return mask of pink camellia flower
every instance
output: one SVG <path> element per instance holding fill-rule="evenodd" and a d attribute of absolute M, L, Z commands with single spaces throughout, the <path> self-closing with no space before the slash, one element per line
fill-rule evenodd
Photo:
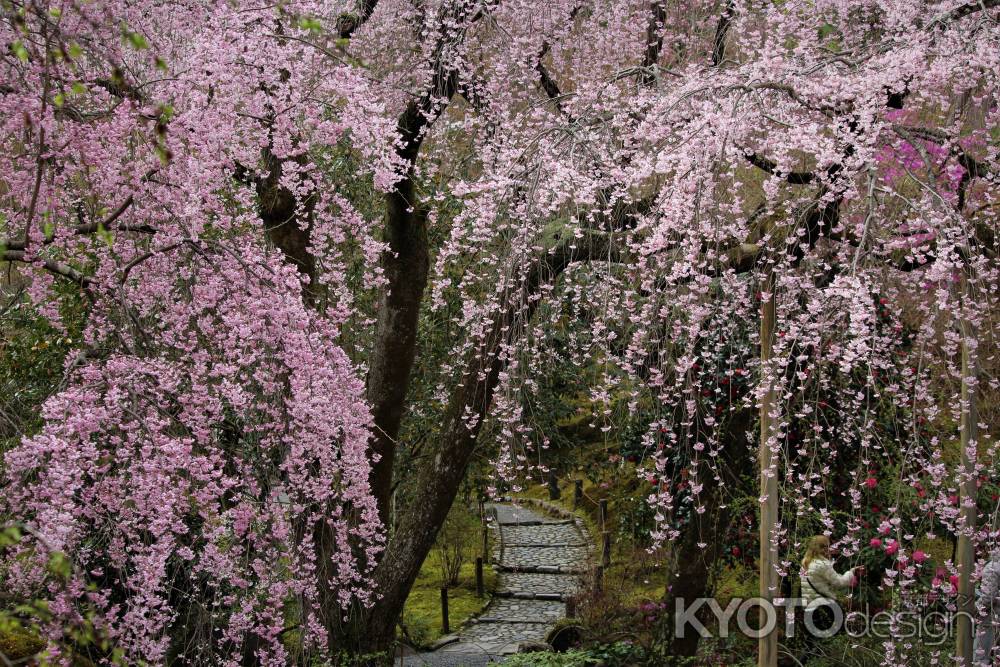
<path fill-rule="evenodd" d="M 878 548 L 882 546 L 882 541 L 880 538 L 876 537 L 870 540 L 870 546 L 873 548 Z"/>
<path fill-rule="evenodd" d="M 885 547 L 885 552 L 889 555 L 894 555 L 899 549 L 899 543 L 895 540 L 887 540 Z"/>
<path fill-rule="evenodd" d="M 943 581 L 940 577 L 934 577 L 931 583 L 931 587 L 936 589 L 942 585 Z"/>
<path fill-rule="evenodd" d="M 877 486 L 878 482 L 876 478 L 872 477 L 868 477 L 864 482 L 865 486 L 869 489 L 873 489 Z"/>
<path fill-rule="evenodd" d="M 949 577 L 949 581 L 952 587 L 952 593 L 958 593 L 959 579 L 958 575 L 952 575 Z"/>
<path fill-rule="evenodd" d="M 925 562 L 928 558 L 927 554 L 921 550 L 915 550 L 912 556 L 914 562 L 918 564 Z"/>

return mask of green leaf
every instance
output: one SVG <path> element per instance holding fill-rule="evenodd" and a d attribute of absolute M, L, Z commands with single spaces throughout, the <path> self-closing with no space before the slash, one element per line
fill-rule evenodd
<path fill-rule="evenodd" d="M 314 33 L 322 32 L 323 28 L 322 23 L 318 19 L 309 17 L 302 17 L 299 22 L 300 27 Z"/>
<path fill-rule="evenodd" d="M 114 238 L 112 232 L 106 229 L 103 224 L 99 223 L 98 226 L 97 235 L 104 243 L 110 247 L 113 245 Z"/>
<path fill-rule="evenodd" d="M 81 47 L 77 43 L 73 42 L 69 46 L 67 51 L 70 57 L 75 60 L 79 58 L 83 55 L 83 51 Z"/>
<path fill-rule="evenodd" d="M 28 51 L 20 41 L 15 41 L 11 46 L 14 54 L 17 58 L 23 62 L 27 62 L 29 58 Z"/>
<path fill-rule="evenodd" d="M 10 546 L 19 542 L 22 536 L 18 527 L 14 526 L 9 526 L 0 531 L 0 547 Z"/>
<path fill-rule="evenodd" d="M 56 93 L 53 99 L 53 102 L 56 107 L 59 108 L 63 107 L 65 100 L 65 96 L 61 93 Z"/>
<path fill-rule="evenodd" d="M 144 36 L 136 32 L 126 31 L 125 37 L 128 43 L 137 50 L 142 50 L 148 48 L 148 43 Z"/>
<path fill-rule="evenodd" d="M 61 552 L 55 552 L 50 557 L 48 563 L 48 569 L 55 575 L 65 579 L 68 579 L 71 573 L 71 565 L 69 559 Z"/>
<path fill-rule="evenodd" d="M 71 87 L 72 93 L 75 95 L 83 95 L 86 91 L 85 85 L 81 82 L 74 82 Z"/>

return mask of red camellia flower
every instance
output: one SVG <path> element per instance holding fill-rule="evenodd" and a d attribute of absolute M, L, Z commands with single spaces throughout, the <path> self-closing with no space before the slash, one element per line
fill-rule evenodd
<path fill-rule="evenodd" d="M 880 538 L 876 537 L 870 540 L 870 546 L 873 548 L 880 548 L 882 545 L 882 541 Z"/>
<path fill-rule="evenodd" d="M 870 489 L 874 489 L 878 483 L 877 479 L 873 477 L 868 477 L 864 482 L 865 486 Z"/>

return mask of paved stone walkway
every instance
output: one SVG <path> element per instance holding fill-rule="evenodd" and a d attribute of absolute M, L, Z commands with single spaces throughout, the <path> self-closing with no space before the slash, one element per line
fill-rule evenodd
<path fill-rule="evenodd" d="M 516 652 L 521 642 L 543 642 L 556 621 L 565 616 L 565 599 L 579 589 L 591 556 L 586 538 L 574 521 L 554 519 L 531 509 L 498 503 L 489 507 L 495 518 L 491 523 L 497 537 L 494 562 L 498 575 L 498 589 L 494 598 L 480 617 L 466 625 L 457 635 L 457 640 L 434 652 L 407 656 L 401 663 L 407 667 L 478 667 L 502 661 L 504 656 Z"/>

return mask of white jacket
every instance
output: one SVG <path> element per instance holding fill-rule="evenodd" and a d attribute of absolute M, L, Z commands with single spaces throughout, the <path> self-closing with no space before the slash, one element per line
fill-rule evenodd
<path fill-rule="evenodd" d="M 854 580 L 853 569 L 843 574 L 837 574 L 832 561 L 828 559 L 816 558 L 810 562 L 808 569 L 801 575 L 801 594 L 807 605 L 823 600 L 831 600 L 835 601 L 837 596 L 836 589 L 842 589 L 851 586 Z"/>

